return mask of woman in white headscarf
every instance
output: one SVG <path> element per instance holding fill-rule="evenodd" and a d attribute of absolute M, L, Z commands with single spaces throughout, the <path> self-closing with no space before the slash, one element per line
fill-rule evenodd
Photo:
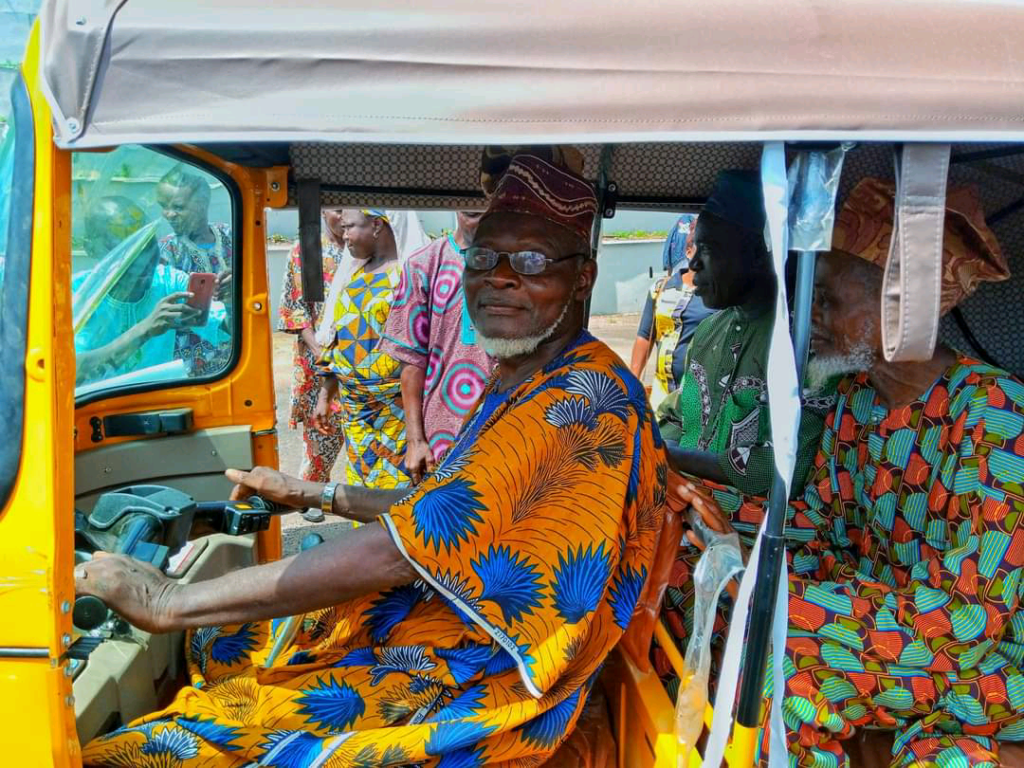
<path fill-rule="evenodd" d="M 406 258 L 428 242 L 417 217 L 411 213 L 365 209 L 343 211 L 341 224 L 347 251 L 335 274 L 316 339 L 325 348 L 316 368 L 323 380 L 312 422 L 321 429 L 330 430 L 333 423 L 340 425 L 347 453 L 347 484 L 378 488 L 402 487 L 411 481 L 404 468 L 405 438 L 405 417 L 400 398 L 400 363 L 378 348 Z M 331 417 L 331 401 L 337 396 L 342 408 L 337 420 Z"/>

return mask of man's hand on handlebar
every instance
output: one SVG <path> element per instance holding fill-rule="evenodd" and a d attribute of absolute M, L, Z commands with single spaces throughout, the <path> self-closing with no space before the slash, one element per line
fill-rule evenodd
<path fill-rule="evenodd" d="M 225 475 L 234 485 L 230 498 L 234 501 L 244 500 L 252 496 L 258 496 L 266 500 L 291 509 L 301 510 L 311 507 L 320 507 L 319 495 L 322 488 L 321 484 L 301 480 L 267 467 L 260 466 L 248 471 L 227 468 Z"/>
<path fill-rule="evenodd" d="M 75 594 L 94 596 L 102 600 L 108 607 L 137 628 L 152 633 L 166 632 L 173 629 L 170 620 L 174 598 L 178 585 L 153 566 L 124 555 L 115 555 L 97 552 L 91 561 L 78 565 L 75 569 Z"/>

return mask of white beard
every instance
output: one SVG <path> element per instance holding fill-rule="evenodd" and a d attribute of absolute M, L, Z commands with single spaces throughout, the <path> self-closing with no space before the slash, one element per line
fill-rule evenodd
<path fill-rule="evenodd" d="M 852 347 L 851 351 L 844 355 L 815 356 L 808 360 L 807 369 L 807 386 L 812 392 L 820 389 L 826 382 L 835 377 L 845 375 L 858 373 L 870 370 L 876 362 L 876 352 L 867 342 L 859 342 Z"/>
<path fill-rule="evenodd" d="M 492 357 L 498 360 L 524 356 L 531 354 L 545 341 L 555 333 L 569 311 L 569 302 L 567 302 L 556 320 L 546 329 L 542 333 L 532 336 L 509 338 L 488 337 L 477 332 L 476 338 L 481 347 Z"/>

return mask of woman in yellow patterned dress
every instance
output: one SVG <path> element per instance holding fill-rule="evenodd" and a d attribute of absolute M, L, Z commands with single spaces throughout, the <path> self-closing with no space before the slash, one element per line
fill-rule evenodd
<path fill-rule="evenodd" d="M 315 425 L 326 426 L 330 400 L 337 395 L 342 405 L 341 421 L 347 456 L 347 484 L 378 488 L 402 487 L 410 482 L 404 466 L 406 435 L 400 388 L 400 362 L 381 351 L 379 345 L 401 273 L 396 242 L 387 213 L 377 210 L 345 210 L 341 221 L 348 251 L 356 262 L 355 269 L 338 295 L 333 314 L 334 337 L 318 362 L 318 371 L 323 378 L 313 419 Z"/>

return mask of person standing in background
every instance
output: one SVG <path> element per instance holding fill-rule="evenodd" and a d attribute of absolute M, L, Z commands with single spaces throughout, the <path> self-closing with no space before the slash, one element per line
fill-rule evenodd
<path fill-rule="evenodd" d="M 404 268 L 381 344 L 383 352 L 402 362 L 401 387 L 407 428 L 406 468 L 415 484 L 422 480 L 453 442 L 465 418 L 482 394 L 493 365 L 486 352 L 475 343 L 475 331 L 466 307 L 462 285 L 464 261 L 461 251 L 471 243 L 482 211 L 461 211 L 456 214 L 457 228 L 411 256 Z"/>
<path fill-rule="evenodd" d="M 406 435 L 405 414 L 401 398 L 400 363 L 383 350 L 380 343 L 399 282 L 404 260 L 412 251 L 399 249 L 400 242 L 406 250 L 422 244 L 422 229 L 414 213 L 365 209 L 343 211 L 341 225 L 348 254 L 336 271 L 316 339 L 325 348 L 316 366 L 322 380 L 313 419 L 313 427 L 326 430 L 334 398 L 339 398 L 341 406 L 340 422 L 346 450 L 346 482 L 350 485 L 381 489 L 403 487 L 411 482 L 404 465 Z"/>
<path fill-rule="evenodd" d="M 295 335 L 295 345 L 290 412 L 290 428 L 303 428 L 304 455 L 299 474 L 303 480 L 327 483 L 342 446 L 340 429 L 333 419 L 328 419 L 322 430 L 311 425 L 311 417 L 316 407 L 320 382 L 314 367 L 324 351 L 316 337 L 316 329 L 323 311 L 323 302 L 307 302 L 302 293 L 300 245 L 296 243 L 289 256 L 279 308 L 279 321 L 278 330 Z M 345 250 L 341 211 L 325 208 L 322 213 L 324 226 L 322 241 L 324 296 L 328 295 L 333 277 Z M 320 509 L 308 509 L 304 515 L 309 522 L 319 522 L 325 518 Z"/>
<path fill-rule="evenodd" d="M 227 305 L 230 316 L 233 255 L 233 238 L 230 224 L 222 223 L 210 224 L 209 217 L 211 194 L 210 185 L 203 176 L 188 171 L 182 166 L 176 166 L 161 178 L 156 188 L 156 200 L 173 232 L 159 241 L 161 261 L 187 274 L 202 272 L 216 274 L 218 286 L 217 297 Z M 231 345 L 215 347 L 195 334 L 179 334 L 177 356 L 184 360 L 193 376 L 203 376 L 217 373 L 228 366 L 232 349 Z"/>
<path fill-rule="evenodd" d="M 692 274 L 689 270 L 689 260 L 693 254 L 696 214 L 683 214 L 665 242 L 663 260 L 668 275 L 659 279 L 651 286 L 641 318 L 633 348 L 630 367 L 634 375 L 641 379 L 653 347 L 656 349 L 656 361 L 651 390 L 651 406 L 656 409 L 677 387 L 685 372 L 686 351 L 699 322 L 713 313 L 694 292 Z"/>

